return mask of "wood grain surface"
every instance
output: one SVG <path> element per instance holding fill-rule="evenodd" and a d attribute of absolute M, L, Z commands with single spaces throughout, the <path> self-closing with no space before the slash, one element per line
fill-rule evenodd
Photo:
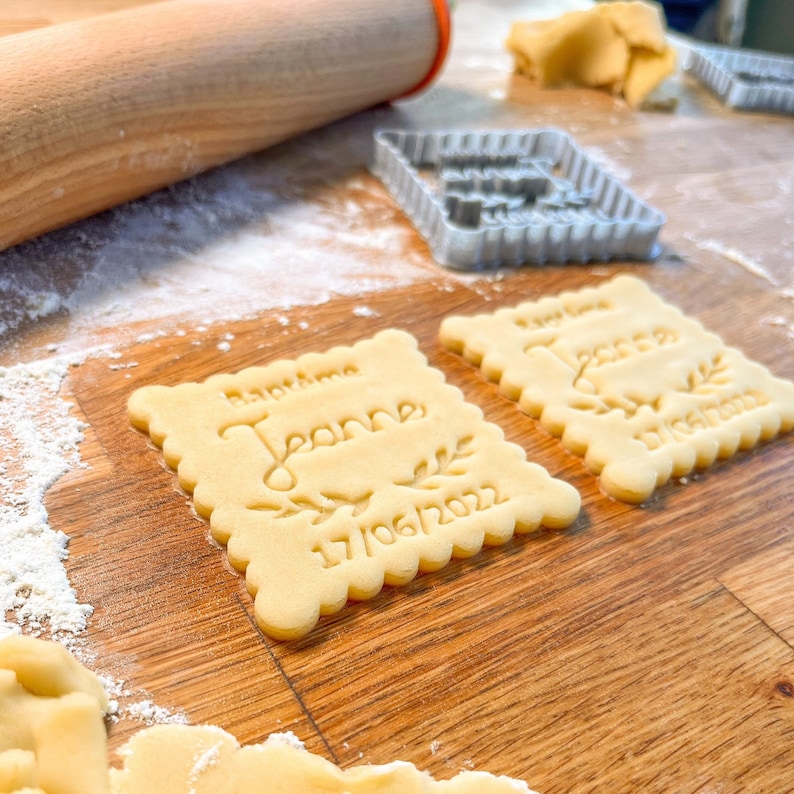
<path fill-rule="evenodd" d="M 245 742 L 259 740 L 296 707 L 320 734 L 309 745 L 346 765 L 362 760 L 383 763 L 398 755 L 445 776 L 468 764 L 526 778 L 541 791 L 587 790 L 609 785 L 620 790 L 705 790 L 719 782 L 754 791 L 781 778 L 788 765 L 794 656 L 784 634 L 752 602 L 749 591 L 763 587 L 747 572 L 743 588 L 736 566 L 743 560 L 774 553 L 790 561 L 790 441 L 781 439 L 690 479 L 667 485 L 643 508 L 624 506 L 602 495 L 582 465 L 466 364 L 438 347 L 437 322 L 448 313 L 510 305 L 535 292 L 532 277 L 520 273 L 483 294 L 432 285 L 370 298 L 366 304 L 379 316 L 356 320 L 355 301 L 338 301 L 320 311 L 298 312 L 290 329 L 309 316 L 310 328 L 285 334 L 272 318 L 223 327 L 238 343 L 223 361 L 223 372 L 356 340 L 385 327 L 401 327 L 415 334 L 429 359 L 539 464 L 578 487 L 585 507 L 577 523 L 565 532 L 541 532 L 452 565 L 327 618 L 308 639 L 276 644 L 257 632 L 242 578 L 230 568 L 151 443 L 125 423 L 118 404 L 138 385 L 202 379 L 218 371 L 217 338 L 177 339 L 128 351 L 138 366 L 111 374 L 106 362 L 90 361 L 75 370 L 71 387 L 111 468 L 89 488 L 83 481 L 75 504 L 52 503 L 54 515 L 68 510 L 73 559 L 69 569 L 83 599 L 102 606 L 91 633 L 111 667 L 127 659 L 136 682 L 198 719 L 218 722 Z M 593 283 L 593 278 L 574 270 L 555 273 L 558 287 Z M 763 585 L 786 603 L 790 577 L 771 575 Z M 105 572 L 115 558 L 124 566 L 123 582 Z M 119 725 L 110 734 L 115 744 L 128 733 Z"/>
<path fill-rule="evenodd" d="M 794 290 L 791 197 L 794 186 L 794 126 L 790 117 L 730 112 L 684 74 L 672 81 L 679 107 L 670 114 L 639 113 L 596 91 L 543 91 L 509 74 L 480 37 L 529 7 L 482 0 L 460 10 L 451 61 L 439 84 L 424 97 L 349 119 L 232 166 L 230 172 L 277 195 L 263 213 L 263 245 L 279 212 L 302 201 L 338 214 L 340 230 L 352 179 L 363 211 L 356 221 L 359 235 L 373 234 L 386 223 L 400 226 L 402 246 L 367 251 L 373 274 L 393 260 L 416 267 L 410 283 L 259 311 L 253 316 L 204 323 L 176 301 L 171 322 L 131 321 L 108 329 L 97 315 L 95 342 L 110 345 L 121 357 L 89 356 L 71 370 L 63 390 L 87 425 L 82 468 L 70 471 L 46 495 L 50 524 L 71 537 L 67 570 L 80 600 L 96 607 L 86 637 L 97 667 L 192 721 L 221 725 L 246 744 L 290 728 L 313 750 L 343 765 L 406 759 L 444 779 L 467 767 L 523 778 L 539 792 L 794 792 L 794 701 L 792 437 L 784 437 L 663 488 L 641 508 L 619 503 L 600 493 L 596 477 L 469 365 L 438 345 L 438 325 L 447 314 L 479 312 L 603 281 L 617 272 L 630 272 L 778 376 L 794 379 Z M 243 578 L 231 569 L 155 447 L 126 421 L 125 402 L 132 389 L 148 383 L 176 384 L 362 339 L 391 326 L 414 333 L 427 358 L 534 460 L 575 486 L 582 495 L 582 515 L 569 530 L 537 532 L 463 560 L 324 619 L 309 637 L 294 643 L 273 642 L 257 631 Z M 460 276 L 434 264 L 426 246 L 365 167 L 372 129 L 386 126 L 560 127 L 667 216 L 658 261 L 542 267 Z M 135 206 L 0 257 L 4 275 L 27 263 L 28 273 L 68 295 L 95 265 L 77 232 L 113 241 L 121 264 L 141 257 Z M 0 363 L 7 365 L 43 354 L 48 345 L 84 344 L 83 329 L 65 312 L 25 325 L 1 342 Z M 128 718 L 109 726 L 111 750 L 117 750 L 141 724 Z M 167 242 L 177 258 L 194 240 L 180 227 Z M 317 244 L 296 227 L 294 251 Z M 239 295 L 258 288 L 241 266 Z M 332 244 L 317 243 L 318 273 Z M 284 282 L 296 279 L 285 253 Z M 179 202 L 180 188 L 159 201 Z"/>

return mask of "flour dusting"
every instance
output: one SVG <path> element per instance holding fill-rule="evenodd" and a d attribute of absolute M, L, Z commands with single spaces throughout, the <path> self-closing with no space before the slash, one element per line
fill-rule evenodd
<path fill-rule="evenodd" d="M 159 706 L 148 700 L 142 700 L 125 705 L 119 710 L 120 715 L 140 721 L 147 725 L 162 724 L 188 724 L 187 716 L 181 712 L 173 712 L 165 707 Z"/>
<path fill-rule="evenodd" d="M 63 533 L 52 530 L 43 501 L 47 489 L 61 476 L 80 462 L 78 447 L 83 438 L 83 425 L 71 412 L 72 405 L 59 397 L 59 389 L 71 363 L 63 357 L 0 369 L 0 433 L 4 440 L 0 461 L 0 598 L 4 612 L 0 636 L 23 629 L 34 635 L 73 635 L 82 631 L 92 611 L 91 606 L 78 603 L 74 591 L 69 584 L 63 563 L 67 556 L 68 539 Z"/>
<path fill-rule="evenodd" d="M 630 183 L 633 176 L 632 171 L 628 168 L 621 165 L 608 155 L 606 151 L 601 148 L 594 146 L 586 146 L 586 153 L 590 158 L 612 176 L 624 183 Z"/>
<path fill-rule="evenodd" d="M 29 363 L 0 368 L 0 435 L 4 440 L 0 458 L 0 599 L 4 614 L 0 629 L 0 638 L 16 632 L 58 640 L 84 662 L 91 661 L 82 635 L 93 612 L 92 605 L 81 604 L 69 582 L 64 563 L 68 556 L 68 538 L 64 533 L 52 529 L 44 502 L 46 491 L 69 470 L 83 466 L 78 447 L 84 439 L 85 425 L 72 413 L 73 405 L 59 394 L 70 367 L 81 365 L 81 358 L 56 357 Z M 109 717 L 114 720 L 122 717 L 150 724 L 188 721 L 184 713 L 175 713 L 148 700 L 132 700 L 136 695 L 110 677 L 100 676 L 110 699 Z M 114 359 L 114 354 L 100 349 L 90 354 Z M 125 700 L 119 707 L 118 698 Z"/>
<path fill-rule="evenodd" d="M 35 283 L 20 283 L 19 278 L 14 274 L 0 278 L 0 337 L 5 336 L 24 323 L 29 323 L 54 314 L 64 309 L 64 299 L 55 289 L 46 289 Z"/>
<path fill-rule="evenodd" d="M 760 278 L 773 286 L 777 286 L 776 281 L 766 268 L 760 263 L 734 248 L 722 244 L 714 240 L 703 240 L 695 239 L 691 234 L 684 234 L 684 237 L 694 243 L 702 250 L 718 254 L 743 268 L 750 274 Z"/>
<path fill-rule="evenodd" d="M 299 750 L 305 750 L 305 744 L 291 731 L 284 731 L 276 733 L 270 734 L 266 740 L 266 744 L 275 745 L 289 746 Z"/>
<path fill-rule="evenodd" d="M 227 166 L 0 253 L 0 340 L 40 319 L 59 315 L 67 327 L 65 343 L 71 352 L 100 344 L 111 331 L 116 346 L 134 341 L 148 323 L 148 336 L 258 317 L 264 312 L 320 305 L 338 296 L 364 295 L 438 276 L 438 267 L 412 249 L 418 237 L 386 191 L 366 171 L 361 152 L 346 151 L 346 136 L 329 137 L 319 132 L 302 140 L 303 148 L 290 153 L 310 162 L 304 169 L 267 154 Z"/>
<path fill-rule="evenodd" d="M 187 782 L 190 787 L 190 793 L 195 791 L 194 787 L 203 773 L 217 764 L 220 758 L 221 741 L 213 745 L 203 752 L 199 754 L 188 774 L 188 778 Z"/>

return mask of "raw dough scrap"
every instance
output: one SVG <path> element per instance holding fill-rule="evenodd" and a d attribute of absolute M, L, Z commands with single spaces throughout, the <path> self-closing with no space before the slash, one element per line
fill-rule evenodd
<path fill-rule="evenodd" d="M 675 70 L 676 62 L 676 52 L 669 46 L 663 53 L 657 54 L 645 49 L 632 49 L 629 66 L 622 89 L 622 93 L 628 104 L 634 107 L 638 107 L 646 103 L 648 98 L 670 73 Z M 659 107 L 664 106 L 660 102 Z"/>
<path fill-rule="evenodd" d="M 514 23 L 506 45 L 515 57 L 517 70 L 531 77 L 542 87 L 556 87 L 568 85 L 613 89 L 621 83 L 628 69 L 629 47 L 609 20 L 589 11 L 573 11 L 565 14 L 557 21 L 520 22 Z"/>
<path fill-rule="evenodd" d="M 680 477 L 794 428 L 794 383 L 777 378 L 760 364 L 752 361 L 654 294 L 642 280 L 623 274 L 600 286 L 567 293 L 473 317 L 446 317 L 439 330 L 443 345 L 476 365 L 530 416 L 534 417 L 572 453 L 582 456 L 589 469 L 600 476 L 601 487 L 610 496 L 629 503 L 641 503 L 671 477 Z"/>
<path fill-rule="evenodd" d="M 348 600 L 371 599 L 386 585 L 404 584 L 421 572 L 440 570 L 453 557 L 466 557 L 542 525 L 556 529 L 569 525 L 577 516 L 581 502 L 577 491 L 527 459 L 522 449 L 505 441 L 501 429 L 484 421 L 480 409 L 463 401 L 461 391 L 445 383 L 442 373 L 428 366 L 413 337 L 403 331 L 389 330 L 354 345 L 212 377 L 203 383 L 143 387 L 132 394 L 127 404 L 132 425 L 148 433 L 193 499 L 197 513 L 209 518 L 213 538 L 226 545 L 229 562 L 245 574 L 248 590 L 255 598 L 255 616 L 263 631 L 278 639 L 294 639 L 309 633 L 321 615 L 338 612 Z"/>
<path fill-rule="evenodd" d="M 597 3 L 591 10 L 566 12 L 555 19 L 513 23 L 505 46 L 513 54 L 516 71 L 527 75 L 543 87 L 560 87 L 572 85 L 604 89 L 623 96 L 631 107 L 639 107 L 676 67 L 676 51 L 665 41 L 666 22 L 663 9 L 659 4 L 645 0 Z"/>
<path fill-rule="evenodd" d="M 435 781 L 428 773 L 419 771 L 413 764 L 399 761 L 383 765 L 362 765 L 343 770 L 321 757 L 306 752 L 290 734 L 275 734 L 262 744 L 240 747 L 234 737 L 218 728 L 209 726 L 162 725 L 145 729 L 136 734 L 120 752 L 126 757 L 123 770 L 110 770 L 112 794 L 181 794 L 265 794 L 416 794 L 533 794 L 524 782 L 505 777 L 496 777 L 484 772 L 462 772 L 449 781 Z"/>
<path fill-rule="evenodd" d="M 594 13 L 608 20 L 617 32 L 631 48 L 641 48 L 659 54 L 668 49 L 665 32 L 666 22 L 663 7 L 657 3 L 644 0 L 616 0 L 612 2 L 599 2 L 591 9 Z"/>
<path fill-rule="evenodd" d="M 344 770 L 305 749 L 292 734 L 275 734 L 262 744 L 241 747 L 233 736 L 214 726 L 161 725 L 139 730 L 120 751 L 125 766 L 121 769 L 110 769 L 103 716 L 109 704 L 100 680 L 57 643 L 26 636 L 11 635 L 0 642 L 0 794 L 372 794 L 532 794 L 524 782 L 483 772 L 462 772 L 450 781 L 437 781 L 408 762 L 396 762 L 384 765 L 363 765 Z"/>
<path fill-rule="evenodd" d="M 59 644 L 21 635 L 10 635 L 0 640 L 0 784 L 0 792 L 23 791 L 32 794 L 103 794 L 108 793 L 106 732 L 103 717 L 108 707 L 107 695 L 99 679 L 81 665 Z"/>

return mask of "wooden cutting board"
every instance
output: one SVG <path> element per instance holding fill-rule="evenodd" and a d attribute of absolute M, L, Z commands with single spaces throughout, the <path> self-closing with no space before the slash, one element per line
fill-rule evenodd
<path fill-rule="evenodd" d="M 493 309 L 539 293 L 552 275 L 561 289 L 600 281 L 584 270 L 555 269 L 524 273 L 477 290 L 434 283 L 366 298 L 372 316 L 356 316 L 361 299 L 341 299 L 323 307 L 294 311 L 287 327 L 276 316 L 132 346 L 120 360 L 138 365 L 111 369 L 107 361 L 89 360 L 74 371 L 70 386 L 91 428 L 83 454 L 91 472 L 67 476 L 50 494 L 48 505 L 55 522 L 72 536 L 69 572 L 81 599 L 97 606 L 90 634 L 103 668 L 151 693 L 157 703 L 226 728 L 245 743 L 259 741 L 275 730 L 292 729 L 314 750 L 344 765 L 404 758 L 445 777 L 468 765 L 524 778 L 543 792 L 582 790 L 702 790 L 737 779 L 756 791 L 780 781 L 791 745 L 794 668 L 790 586 L 792 570 L 791 439 L 776 441 L 681 483 L 668 484 L 644 507 L 630 507 L 606 498 L 583 465 L 464 362 L 440 348 L 435 333 L 445 314 Z M 148 439 L 127 425 L 123 402 L 134 387 L 150 383 L 173 384 L 351 342 L 391 326 L 416 334 L 423 352 L 534 460 L 580 489 L 584 511 L 568 531 L 536 533 L 461 561 L 329 617 L 307 639 L 291 643 L 273 642 L 257 630 L 243 580 L 230 567 Z M 140 725 L 123 723 L 111 727 L 111 746 L 116 747 Z M 217 344 L 227 332 L 235 335 L 231 352 L 219 354 Z M 653 281 L 653 265 L 631 268 Z"/>
<path fill-rule="evenodd" d="M 258 317 L 154 335 L 149 323 L 105 331 L 120 359 L 89 358 L 70 372 L 63 390 L 88 425 L 81 455 L 88 467 L 71 470 L 46 495 L 50 524 L 71 538 L 67 569 L 80 601 L 96 607 L 85 639 L 97 670 L 127 683 L 121 704 L 149 699 L 153 705 L 231 730 L 242 743 L 261 741 L 272 732 L 291 729 L 313 750 L 343 765 L 406 759 L 442 778 L 465 766 L 519 777 L 546 794 L 579 791 L 792 791 L 791 748 L 794 744 L 794 502 L 791 497 L 792 438 L 780 439 L 680 483 L 669 483 L 644 507 L 631 507 L 606 498 L 584 466 L 466 363 L 439 348 L 437 326 L 448 313 L 484 311 L 594 283 L 624 270 L 637 274 L 669 300 L 782 377 L 794 378 L 790 284 L 790 205 L 768 198 L 783 195 L 794 161 L 794 136 L 789 119 L 726 112 L 706 93 L 681 80 L 679 112 L 667 115 L 633 113 L 595 92 L 541 92 L 516 77 L 506 82 L 462 30 L 460 48 L 434 99 L 397 108 L 388 119 L 420 125 L 560 126 L 622 168 L 632 188 L 667 213 L 662 256 L 656 263 L 530 268 L 489 278 L 456 278 L 434 264 L 425 245 L 404 219 L 407 247 L 398 255 L 422 260 L 432 276 L 408 285 L 292 310 L 263 310 Z M 536 462 L 580 489 L 584 509 L 573 528 L 516 539 L 324 619 L 312 635 L 296 643 L 276 643 L 258 632 L 242 577 L 232 570 L 152 444 L 128 424 L 124 403 L 134 387 L 151 383 L 173 384 L 357 341 L 389 326 L 413 332 L 429 360 Z M 364 119 L 323 132 L 322 182 L 311 177 L 314 156 L 300 140 L 275 154 L 289 199 L 320 193 L 321 203 L 344 199 L 345 181 L 353 172 L 371 199 L 362 233 L 377 226 L 391 200 L 363 168 L 373 120 Z M 2 348 L 3 363 L 37 354 L 74 331 L 61 315 L 28 329 Z M 65 283 L 91 272 L 79 247 L 63 254 L 44 245 L 25 249 L 12 261 L 57 273 Z M 109 727 L 112 751 L 142 725 L 124 718 Z M 256 183 L 271 162 L 267 153 L 249 165 Z M 476 79 L 467 59 L 487 64 Z M 482 23 L 499 4 L 482 3 Z M 230 334 L 235 338 L 228 353 L 217 348 Z M 119 257 L 143 255 L 119 244 Z"/>

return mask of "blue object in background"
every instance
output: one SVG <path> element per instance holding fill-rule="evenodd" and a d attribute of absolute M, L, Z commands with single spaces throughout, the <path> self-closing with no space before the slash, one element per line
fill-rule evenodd
<path fill-rule="evenodd" d="M 692 33 L 703 15 L 709 10 L 714 3 L 713 0 L 661 0 L 661 5 L 663 6 L 669 27 L 679 32 L 688 34 Z"/>

